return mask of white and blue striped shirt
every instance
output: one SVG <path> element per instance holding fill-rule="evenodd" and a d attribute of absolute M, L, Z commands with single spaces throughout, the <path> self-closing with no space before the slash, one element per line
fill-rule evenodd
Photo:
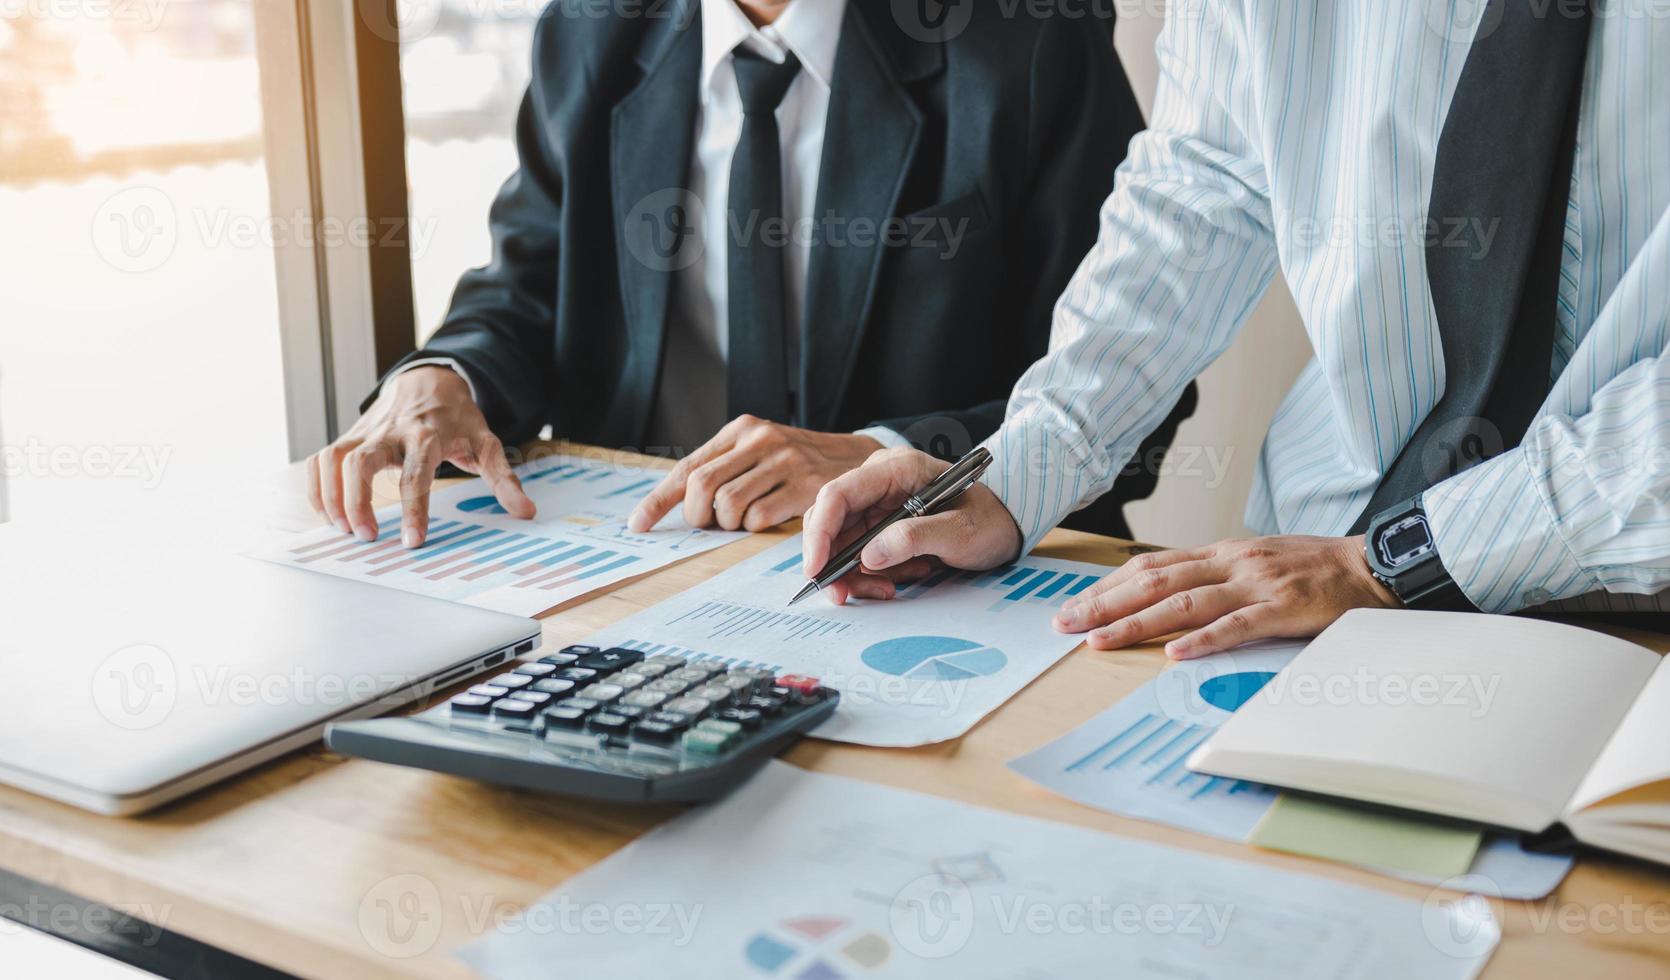
<path fill-rule="evenodd" d="M 1004 426 L 986 443 L 999 460 L 985 479 L 1016 517 L 1029 548 L 1065 515 L 1103 493 L 1187 384 L 1227 348 L 1279 268 L 1297 302 L 1314 354 L 1276 414 L 1260 456 L 1246 523 L 1264 533 L 1345 534 L 1366 506 L 1382 475 L 1444 391 L 1445 365 L 1423 257 L 1430 235 L 1450 247 L 1488 249 L 1495 228 L 1484 222 L 1427 225 L 1427 207 L 1439 134 L 1484 4 L 1470 0 L 1173 0 L 1158 45 L 1160 81 L 1150 129 L 1137 137 L 1101 214 L 1101 236 L 1056 306 L 1051 351 L 1019 379 Z M 1424 499 L 1446 567 L 1477 606 L 1495 612 L 1596 590 L 1652 594 L 1670 584 L 1670 0 L 1597 0 L 1584 83 L 1557 319 L 1553 387 L 1521 445 L 1432 488 Z"/>

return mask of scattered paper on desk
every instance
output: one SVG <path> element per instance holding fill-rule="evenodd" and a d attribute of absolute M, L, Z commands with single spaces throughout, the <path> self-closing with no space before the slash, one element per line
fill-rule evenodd
<path fill-rule="evenodd" d="M 1262 819 L 1277 793 L 1259 784 L 1192 773 L 1184 766 L 1188 755 L 1303 649 L 1303 642 L 1277 642 L 1251 645 L 1214 657 L 1180 662 L 1077 729 L 1038 750 L 1009 763 L 1011 769 L 1060 794 L 1095 807 L 1239 841 Z"/>
<path fill-rule="evenodd" d="M 911 978 L 1025 977 L 1234 976 L 1245 980 L 1319 978 L 1465 978 L 1475 976 L 1499 941 L 1499 927 L 1483 901 L 1419 902 L 1281 870 L 1145 843 L 773 763 L 725 801 L 681 815 L 577 877 L 459 955 L 478 972 L 502 980 L 546 980 L 559 963 L 561 976 L 648 977 Z"/>
<path fill-rule="evenodd" d="M 368 545 L 329 526 L 310 532 L 259 556 L 277 562 L 518 615 L 535 615 L 569 600 L 734 541 L 748 533 L 692 529 L 675 510 L 657 528 L 642 534 L 629 531 L 624 522 L 636 503 L 664 477 L 662 472 L 559 454 L 525 463 L 516 471 L 539 512 L 532 522 L 509 517 L 480 478 L 436 492 L 432 497 L 428 540 L 414 552 L 401 545 L 399 505 L 378 510 L 379 540 Z"/>
<path fill-rule="evenodd" d="M 1081 592 L 1109 570 L 1103 566 L 1028 556 L 1012 566 L 986 572 L 943 570 L 900 591 L 892 601 L 854 601 L 840 608 L 815 597 L 790 609 L 785 604 L 804 583 L 798 535 L 685 592 L 593 635 L 586 642 L 688 656 L 709 656 L 784 673 L 811 675 L 843 693 L 838 713 L 814 733 L 821 738 L 885 746 L 916 746 L 959 736 L 1080 643 L 1083 637 L 1056 632 L 1050 622 L 1065 597 Z"/>
<path fill-rule="evenodd" d="M 1092 807 L 1235 841 L 1245 841 L 1278 798 L 1278 791 L 1259 784 L 1192 773 L 1185 766 L 1186 757 L 1238 708 L 1270 683 L 1306 644 L 1292 641 L 1264 641 L 1210 657 L 1177 663 L 1111 707 L 1062 737 L 1009 763 L 1010 768 L 1041 786 Z M 1486 835 L 1469 872 L 1488 880 L 1490 889 L 1505 898 L 1534 899 L 1548 895 L 1573 865 L 1571 856 L 1527 852 L 1512 834 Z M 1371 865 L 1372 869 L 1406 879 L 1434 885 L 1445 876 Z"/>
<path fill-rule="evenodd" d="M 1481 845 L 1482 831 L 1415 816 L 1398 815 L 1337 802 L 1285 794 L 1277 800 L 1247 838 L 1247 842 L 1259 847 L 1364 866 L 1412 873 L 1440 880 L 1468 872 Z"/>

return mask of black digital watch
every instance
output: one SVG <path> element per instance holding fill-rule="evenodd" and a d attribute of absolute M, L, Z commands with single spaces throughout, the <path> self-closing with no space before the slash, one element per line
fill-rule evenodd
<path fill-rule="evenodd" d="M 1395 593 L 1406 606 L 1413 609 L 1476 611 L 1444 566 L 1437 553 L 1435 539 L 1422 504 L 1422 496 L 1383 511 L 1372 519 L 1365 534 L 1365 556 L 1372 574 Z"/>

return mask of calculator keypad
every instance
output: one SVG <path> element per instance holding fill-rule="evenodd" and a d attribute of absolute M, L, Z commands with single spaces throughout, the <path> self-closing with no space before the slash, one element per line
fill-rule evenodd
<path fill-rule="evenodd" d="M 832 695 L 814 678 L 797 675 L 773 676 L 769 670 L 749 667 L 729 668 L 715 661 L 660 654 L 646 657 L 642 651 L 574 645 L 533 662 L 515 664 L 510 671 L 477 684 L 450 701 L 446 709 L 453 720 L 550 740 L 590 739 L 598 750 L 641 748 L 679 752 L 696 759 L 713 759 L 736 748 L 771 720 Z"/>

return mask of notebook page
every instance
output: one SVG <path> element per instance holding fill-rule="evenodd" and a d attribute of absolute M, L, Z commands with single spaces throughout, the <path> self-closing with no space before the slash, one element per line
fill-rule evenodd
<path fill-rule="evenodd" d="M 1373 782 L 1402 773 L 1472 786 L 1537 807 L 1536 820 L 1553 820 L 1562 810 L 1658 663 L 1658 656 L 1636 645 L 1601 634 L 1564 625 L 1510 617 L 1401 610 L 1358 610 L 1347 613 L 1225 724 L 1209 745 L 1229 752 L 1349 766 L 1358 782 Z M 1409 800 L 1414 805 L 1445 802 Z"/>
<path fill-rule="evenodd" d="M 1582 782 L 1573 798 L 1570 809 L 1575 811 L 1637 786 L 1670 779 L 1670 658 L 1665 658 L 1653 674 Z"/>

